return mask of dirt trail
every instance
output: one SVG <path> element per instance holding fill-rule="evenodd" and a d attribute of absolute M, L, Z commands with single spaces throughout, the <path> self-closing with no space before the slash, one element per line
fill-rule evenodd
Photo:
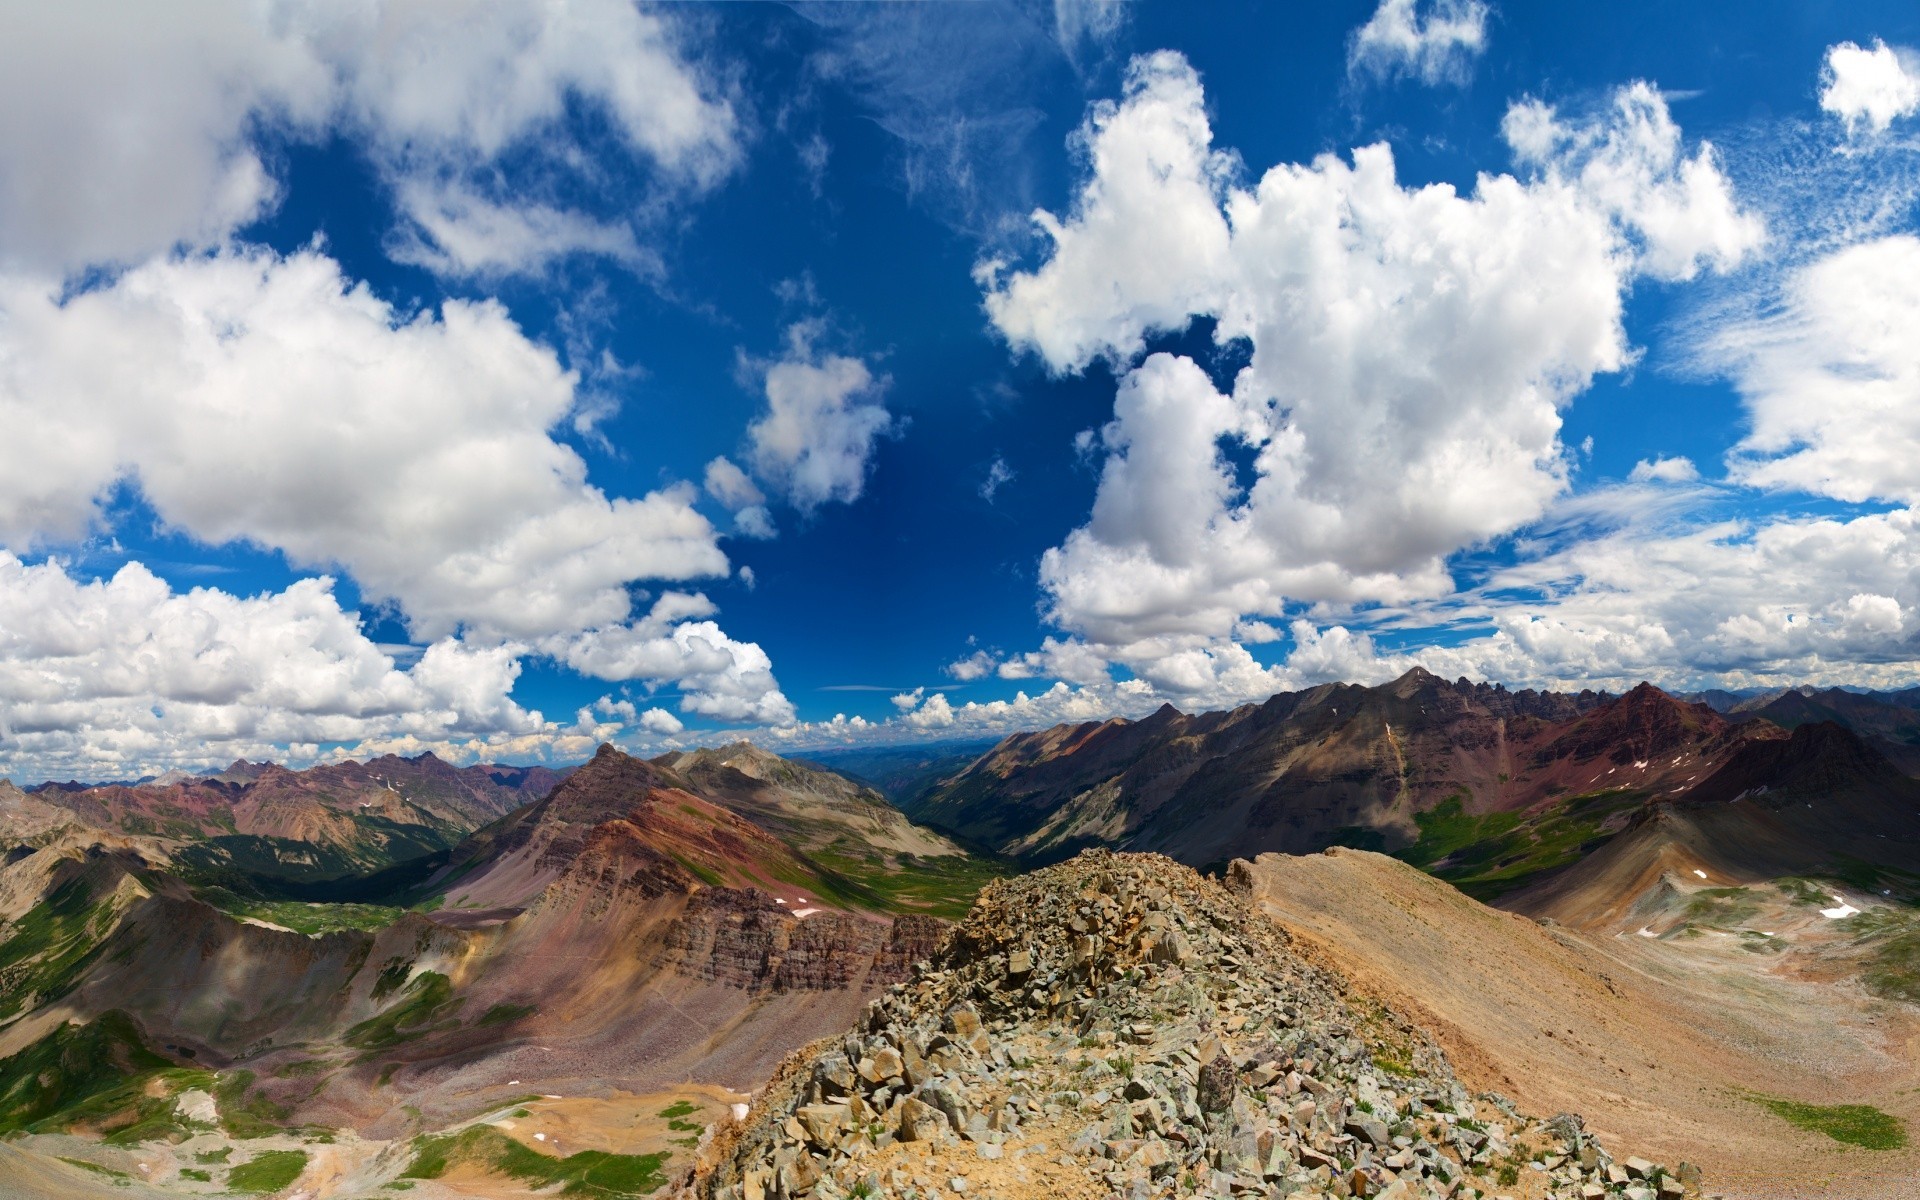
<path fill-rule="evenodd" d="M 1709 1191 L 1733 1197 L 1871 1199 L 1920 1196 L 1920 1145 L 1891 1152 L 1860 1150 L 1796 1128 L 1742 1097 L 1750 1091 L 1819 1104 L 1868 1103 L 1892 1113 L 1920 1140 L 1920 1016 L 1911 1007 L 1875 1000 L 1848 981 L 1796 979 L 1781 957 L 1751 954 L 1731 938 L 1670 943 L 1657 938 L 1580 932 L 1485 907 L 1432 877 L 1385 856 L 1343 849 L 1310 856 L 1261 855 L 1254 867 L 1257 898 L 1310 952 L 1427 1027 L 1447 1052 L 1464 1083 L 1505 1093 L 1527 1110 L 1582 1112 L 1607 1144 L 1637 1146 L 1705 1168 Z"/>

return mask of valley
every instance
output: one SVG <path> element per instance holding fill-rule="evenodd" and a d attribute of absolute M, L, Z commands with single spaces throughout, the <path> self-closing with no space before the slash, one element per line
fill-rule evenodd
<path fill-rule="evenodd" d="M 1049 1127 L 1047 1170 L 988 1169 L 992 1195 L 1024 1196 L 1030 1184 L 1089 1198 L 1223 1172 L 1311 1194 L 1381 1190 L 1395 1171 L 1428 1185 L 1505 1169 L 1421 1114 L 1501 1113 L 1535 1195 L 1633 1194 L 1574 1153 L 1586 1144 L 1703 1173 L 1711 1195 L 1900 1197 L 1920 1168 L 1909 1133 L 1920 1123 L 1920 786 L 1885 749 L 1900 723 L 1856 697 L 1851 718 L 1779 722 L 1639 688 L 1623 695 L 1515 693 L 1416 673 L 1381 687 L 1330 686 L 1223 713 L 1156 715 L 1013 735 L 990 747 L 897 749 L 862 759 L 893 792 L 744 742 L 639 760 L 609 746 L 570 771 L 453 767 L 429 758 L 293 770 L 245 763 L 204 779 L 0 790 L 0 1189 L 24 1196 L 646 1196 L 689 1185 L 726 1200 L 834 1199 L 839 1146 L 761 1133 L 768 1111 L 847 1103 L 904 1146 L 902 1099 L 946 1079 L 981 1088 L 1029 1071 L 1016 1125 L 976 1127 L 949 1110 L 942 1136 L 857 1176 L 873 1194 L 930 1196 L 929 1171 L 993 1162 L 1026 1121 Z M 1141 1018 L 1123 1001 L 1131 979 L 1170 989 L 1149 1022 L 1181 1020 L 1192 979 L 1240 997 L 1194 1033 L 1266 1008 L 1244 950 L 1206 966 L 1158 946 L 1198 918 L 1137 899 L 1177 893 L 1275 933 L 1258 960 L 1326 1014 L 1228 1054 L 1253 1104 L 1229 1123 L 1121 1129 L 1080 1087 L 1010 1065 L 1018 1058 L 1115 1069 Z M 898 1007 L 949 969 L 988 1016 L 1022 946 L 1039 981 L 978 1047 L 920 1077 L 847 1094 L 791 1091 L 796 1052 L 867 1022 L 877 998 L 916 1030 L 928 1011 Z M 1075 967 L 1081 915 L 1034 927 L 1007 904 L 1051 911 L 1063 886 L 1094 898 L 1124 862 L 1130 899 L 1109 975 Z M 1367 1147 L 1352 1126 L 1297 1117 L 1295 1099 L 1329 1090 L 1346 1104 L 1398 1105 L 1418 1150 Z M 757 1176 L 735 1146 L 806 1150 L 826 1173 L 816 1183 Z M 1289 1149 L 1248 1168 L 1229 1131 L 1245 1127 Z M 1296 1038 L 1355 1029 L 1361 1057 L 1332 1059 Z M 981 921 L 982 893 L 1023 933 L 949 934 Z M 1538 1123 L 1560 1111 L 1585 1115 L 1578 1137 Z M 1400 1069 L 1437 1073 L 1423 1091 L 1394 1082 Z M 1779 714 L 1811 699 L 1795 692 L 1755 707 Z M 1156 1145 L 1191 1167 L 1159 1173 Z M 1313 1088 L 1274 1091 L 1291 1072 Z"/>

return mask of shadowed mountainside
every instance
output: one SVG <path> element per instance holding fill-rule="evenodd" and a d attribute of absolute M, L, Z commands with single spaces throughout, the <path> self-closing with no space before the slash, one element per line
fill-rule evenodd
<path fill-rule="evenodd" d="M 1527 812 L 1572 799 L 1676 794 L 1710 774 L 1748 742 L 1786 736 L 1764 721 L 1737 725 L 1705 705 L 1687 704 L 1645 684 L 1620 697 L 1539 693 L 1443 680 L 1419 669 L 1377 688 L 1334 683 L 1228 711 L 1189 716 L 1167 707 L 1138 722 L 1114 720 L 1011 736 L 962 774 L 905 806 L 911 816 L 1012 856 L 1043 862 L 1092 844 L 1158 851 L 1197 866 L 1269 850 L 1309 851 L 1345 841 L 1397 849 L 1424 837 L 1422 817 L 1451 802 L 1463 816 Z"/>

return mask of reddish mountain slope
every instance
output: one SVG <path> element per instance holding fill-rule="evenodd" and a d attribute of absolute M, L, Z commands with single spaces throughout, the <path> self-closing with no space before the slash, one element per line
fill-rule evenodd
<path fill-rule="evenodd" d="M 390 755 L 364 762 L 351 761 L 295 771 L 276 764 L 238 762 L 216 776 L 177 776 L 137 785 L 54 785 L 35 790 L 32 797 L 92 827 L 206 847 L 201 865 L 323 877 L 376 868 L 451 846 L 465 834 L 550 791 L 565 776 L 550 769 L 487 765 L 457 768 L 429 753 L 410 759 Z"/>
<path fill-rule="evenodd" d="M 1158 851 L 1197 865 L 1269 850 L 1307 851 L 1360 832 L 1392 848 L 1421 835 L 1415 816 L 1457 797 L 1467 815 L 1532 809 L 1557 797 L 1600 791 L 1672 794 L 1699 782 L 1748 741 L 1782 736 L 1764 721 L 1735 725 L 1706 706 L 1685 704 L 1646 684 L 1621 697 L 1543 694 L 1446 681 L 1418 669 L 1382 686 L 1329 685 L 1224 712 L 1187 716 L 1167 706 L 1144 720 L 1068 726 L 1010 737 L 965 772 L 909 806 L 913 817 L 1013 855 L 1049 860 L 1091 843 Z"/>

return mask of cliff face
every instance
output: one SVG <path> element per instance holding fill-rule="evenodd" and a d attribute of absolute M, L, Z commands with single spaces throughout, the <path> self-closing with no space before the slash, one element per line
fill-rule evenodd
<path fill-rule="evenodd" d="M 753 992 L 873 988 L 902 979 L 911 963 L 932 951 L 945 924 L 929 917 L 903 916 L 888 924 L 845 913 L 822 911 L 803 918 L 794 916 L 763 893 L 745 889 L 713 888 L 695 892 L 683 916 L 666 933 L 667 965 L 684 976 L 723 983 Z"/>

